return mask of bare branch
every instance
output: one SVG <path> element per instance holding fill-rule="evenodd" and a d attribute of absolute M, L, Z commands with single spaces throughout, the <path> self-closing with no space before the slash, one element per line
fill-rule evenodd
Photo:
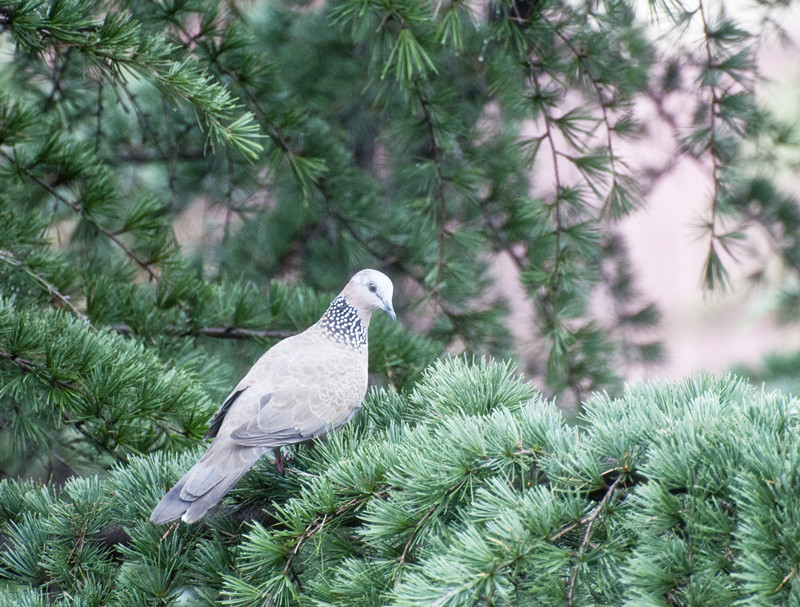
<path fill-rule="evenodd" d="M 295 332 L 278 330 L 254 330 L 232 327 L 203 327 L 196 329 L 172 326 L 169 326 L 162 329 L 163 335 L 178 336 L 193 336 L 197 335 L 222 339 L 238 339 L 242 340 L 251 339 L 283 339 L 295 335 Z M 127 336 L 134 332 L 132 328 L 126 324 L 117 324 L 108 326 L 110 330 Z"/>
<path fill-rule="evenodd" d="M 75 307 L 70 300 L 69 296 L 62 293 L 53 285 L 40 273 L 36 272 L 25 264 L 17 255 L 10 251 L 4 250 L 0 250 L 0 261 L 4 262 L 19 268 L 35 280 L 38 284 L 46 289 L 50 294 L 58 299 L 72 311 L 77 317 L 91 325 L 88 318 Z"/>
<path fill-rule="evenodd" d="M 584 536 L 576 556 L 576 561 L 575 566 L 570 577 L 567 598 L 567 607 L 574 607 L 574 593 L 577 582 L 579 568 L 589 542 L 592 529 L 595 523 L 599 518 L 611 497 L 614 493 L 623 479 L 621 474 L 608 488 L 605 494 L 599 503 L 588 516 L 581 519 L 580 523 L 586 525 Z M 559 537 L 563 532 L 553 537 Z"/>

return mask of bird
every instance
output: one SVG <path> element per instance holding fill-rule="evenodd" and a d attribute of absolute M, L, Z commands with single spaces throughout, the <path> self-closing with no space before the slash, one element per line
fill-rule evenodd
<path fill-rule="evenodd" d="M 225 400 L 212 419 L 204 438 L 214 438 L 206 452 L 157 504 L 150 518 L 153 523 L 162 524 L 180 518 L 187 523 L 196 522 L 215 506 L 242 476 L 271 448 L 275 453 L 275 462 L 280 472 L 284 469 L 279 447 L 306 442 L 321 437 L 347 423 L 356 413 L 367 390 L 368 376 L 368 329 L 373 310 L 384 310 L 394 322 L 396 317 L 392 302 L 393 284 L 385 274 L 373 269 L 364 269 L 354 275 L 317 322 L 302 332 L 278 342 L 262 355 Z"/>

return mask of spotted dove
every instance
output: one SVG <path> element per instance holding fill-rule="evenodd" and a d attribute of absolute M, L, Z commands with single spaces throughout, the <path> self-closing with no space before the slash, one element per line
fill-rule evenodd
<path fill-rule="evenodd" d="M 281 465 L 280 447 L 320 437 L 344 424 L 354 416 L 367 390 L 368 356 L 367 334 L 372 311 L 382 309 L 395 319 L 392 303 L 393 286 L 389 278 L 378 271 L 367 269 L 356 273 L 318 321 L 301 333 L 283 340 L 264 353 L 223 403 L 212 420 L 206 436 L 215 438 L 206 452 L 161 500 L 149 519 L 158 525 L 180 517 L 187 523 L 195 522 L 222 499 L 227 492 L 266 451 L 273 449 L 276 454 L 276 464 Z"/>

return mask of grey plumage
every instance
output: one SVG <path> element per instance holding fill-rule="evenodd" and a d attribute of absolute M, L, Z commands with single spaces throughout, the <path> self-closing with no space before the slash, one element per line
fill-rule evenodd
<path fill-rule="evenodd" d="M 160 524 L 180 517 L 187 522 L 195 522 L 220 501 L 225 494 L 266 451 L 320 437 L 349 421 L 356 412 L 366 392 L 368 352 L 367 336 L 371 313 L 382 308 L 394 319 L 395 315 L 392 305 L 392 282 L 383 274 L 374 270 L 362 270 L 352 278 L 319 321 L 303 332 L 280 342 L 267 351 L 255 364 L 231 393 L 213 418 L 206 436 L 215 438 L 206 452 L 160 501 L 151 515 L 151 521 Z"/>

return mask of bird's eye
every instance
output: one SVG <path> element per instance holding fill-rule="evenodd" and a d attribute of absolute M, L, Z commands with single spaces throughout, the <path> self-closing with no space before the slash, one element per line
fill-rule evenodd
<path fill-rule="evenodd" d="M 377 287 L 375 283 L 374 282 L 370 282 L 368 285 L 368 288 L 370 292 L 374 293 L 377 291 Z"/>

